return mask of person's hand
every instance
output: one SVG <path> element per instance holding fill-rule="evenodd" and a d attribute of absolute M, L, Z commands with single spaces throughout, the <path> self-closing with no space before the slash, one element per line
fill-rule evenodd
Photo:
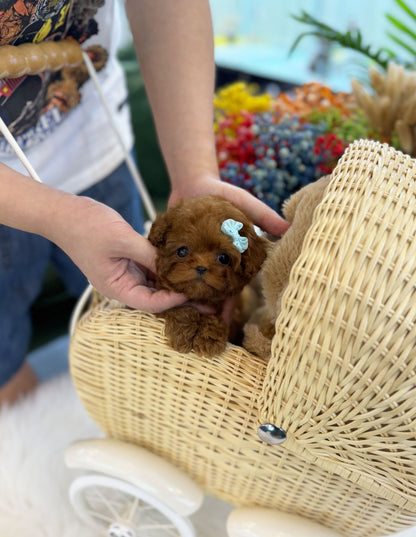
<path fill-rule="evenodd" d="M 71 258 L 85 275 L 96 290 L 108 298 L 117 300 L 133 308 L 152 313 L 158 313 L 166 309 L 180 305 L 187 300 L 183 295 L 164 290 L 156 290 L 154 286 L 155 257 L 156 251 L 149 241 L 138 233 L 114 210 L 89 198 L 77 197 L 72 204 L 75 208 L 76 215 L 72 215 L 71 225 L 60 231 L 59 226 L 53 233 L 53 239 Z"/>
<path fill-rule="evenodd" d="M 86 197 L 73 195 L 33 180 L 0 163 L 0 222 L 11 227 L 39 235 L 53 242 L 66 252 L 95 288 L 106 297 L 117 300 L 131 307 L 151 313 L 157 313 L 184 303 L 187 299 L 182 295 L 167 291 L 158 291 L 154 289 L 154 278 L 156 251 L 149 241 L 135 231 L 118 213 L 107 206 Z"/>
<path fill-rule="evenodd" d="M 169 205 L 173 205 L 183 198 L 192 197 L 199 195 L 211 194 L 220 196 L 232 202 L 250 218 L 258 226 L 264 231 L 273 235 L 281 235 L 289 228 L 289 223 L 282 218 L 272 209 L 248 192 L 243 189 L 220 180 L 217 176 L 206 175 L 194 180 L 192 183 L 185 183 L 178 185 L 174 185 L 169 201 Z"/>

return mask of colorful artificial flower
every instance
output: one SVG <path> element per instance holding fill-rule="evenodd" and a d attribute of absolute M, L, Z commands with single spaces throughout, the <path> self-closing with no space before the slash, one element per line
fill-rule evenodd
<path fill-rule="evenodd" d="M 347 93 L 335 93 L 325 86 L 316 83 L 304 85 L 289 93 L 282 93 L 274 98 L 266 93 L 257 95 L 255 86 L 239 82 L 217 91 L 215 98 L 215 125 L 217 152 L 221 179 L 246 189 L 278 212 L 284 200 L 301 187 L 332 171 L 348 144 L 357 138 L 376 137 L 377 133 L 371 132 L 363 116 L 358 109 L 352 95 Z"/>

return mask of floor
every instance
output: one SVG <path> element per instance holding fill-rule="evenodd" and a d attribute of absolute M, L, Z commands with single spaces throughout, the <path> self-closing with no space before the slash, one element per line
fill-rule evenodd
<path fill-rule="evenodd" d="M 68 370 L 68 359 L 69 337 L 68 335 L 63 335 L 34 350 L 29 354 L 28 359 L 40 381 L 45 381 L 62 373 Z"/>

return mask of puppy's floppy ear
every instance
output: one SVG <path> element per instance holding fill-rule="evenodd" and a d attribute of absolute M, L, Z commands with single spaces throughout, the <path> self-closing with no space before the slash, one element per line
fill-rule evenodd
<path fill-rule="evenodd" d="M 167 232 L 169 231 L 170 227 L 169 220 L 166 213 L 162 214 L 158 213 L 154 221 L 150 230 L 148 238 L 152 245 L 157 248 L 161 247 L 165 244 Z"/>
<path fill-rule="evenodd" d="M 266 257 L 268 249 L 269 241 L 265 238 L 257 234 L 252 225 L 248 225 L 245 229 L 248 227 L 248 233 L 244 233 L 248 239 L 248 248 L 242 255 L 241 265 L 243 270 L 244 275 L 248 281 L 254 277 L 260 269 Z"/>

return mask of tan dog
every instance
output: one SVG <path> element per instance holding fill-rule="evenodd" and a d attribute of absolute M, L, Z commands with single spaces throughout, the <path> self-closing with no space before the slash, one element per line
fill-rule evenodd
<path fill-rule="evenodd" d="M 271 345 L 275 330 L 276 320 L 281 310 L 281 302 L 283 294 L 288 284 L 292 267 L 300 254 L 305 236 L 312 222 L 315 209 L 322 199 L 330 180 L 330 176 L 325 176 L 302 188 L 285 201 L 283 208 L 283 213 L 286 219 L 292 224 L 283 237 L 270 249 L 266 260 L 259 275 L 263 293 L 263 307 L 258 308 L 244 328 L 244 335 L 243 346 L 252 353 L 268 360 L 271 354 Z"/>
<path fill-rule="evenodd" d="M 195 351 L 199 355 L 210 357 L 220 353 L 225 349 L 229 328 L 221 315 L 227 299 L 238 295 L 244 287 L 258 272 L 266 256 L 267 240 L 257 235 L 254 227 L 247 217 L 230 202 L 216 196 L 202 196 L 182 201 L 162 214 L 158 214 L 152 226 L 148 239 L 157 249 L 156 267 L 157 271 L 156 287 L 182 293 L 192 301 L 209 307 L 212 313 L 200 313 L 194 306 L 186 305 L 171 309 L 161 314 L 166 320 L 165 332 L 172 347 L 181 352 Z"/>

